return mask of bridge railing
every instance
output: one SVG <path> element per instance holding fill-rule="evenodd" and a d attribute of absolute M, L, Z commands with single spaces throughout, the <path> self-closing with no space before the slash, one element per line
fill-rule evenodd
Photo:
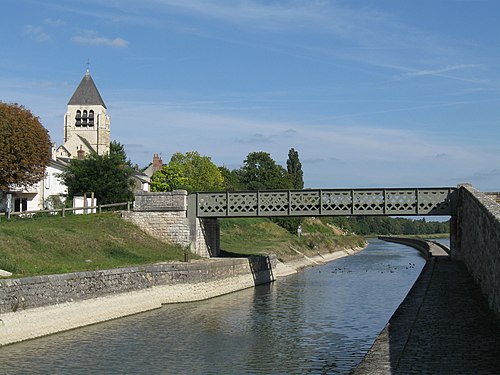
<path fill-rule="evenodd" d="M 455 196 L 456 188 L 447 187 L 443 188 L 398 188 L 376 189 L 317 189 L 295 190 L 277 190 L 230 192 L 200 192 L 194 193 L 196 197 L 196 217 L 250 217 L 291 216 L 366 216 L 373 215 L 402 216 L 435 215 L 452 216 L 456 214 Z"/>

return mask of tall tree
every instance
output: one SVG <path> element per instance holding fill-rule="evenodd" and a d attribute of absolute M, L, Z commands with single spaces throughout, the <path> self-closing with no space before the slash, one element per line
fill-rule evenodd
<path fill-rule="evenodd" d="M 51 142 L 47 131 L 41 124 L 38 118 L 33 115 L 29 110 L 17 104 L 8 104 L 0 102 L 0 190 L 8 190 L 14 186 L 21 187 L 28 187 L 38 182 L 43 178 L 46 168 L 50 161 L 51 153 Z"/>
<path fill-rule="evenodd" d="M 287 166 L 287 171 L 289 175 L 291 175 L 293 183 L 293 189 L 303 189 L 304 187 L 302 165 L 299 159 L 299 155 L 297 151 L 293 148 L 291 148 L 288 153 Z"/>
<path fill-rule="evenodd" d="M 253 152 L 248 154 L 241 169 L 239 170 L 240 180 L 246 189 L 253 190 L 287 189 L 293 188 L 293 185 L 291 177 L 284 168 L 276 163 L 267 152 Z"/>
<path fill-rule="evenodd" d="M 110 146 L 110 153 L 105 155 L 99 155 L 93 152 L 83 159 L 72 159 L 60 175 L 62 180 L 68 188 L 68 198 L 93 192 L 99 203 L 104 204 L 122 202 L 133 199 L 132 187 L 133 183 L 131 179 L 133 171 L 127 158 L 123 146 L 117 142 L 112 142 Z"/>

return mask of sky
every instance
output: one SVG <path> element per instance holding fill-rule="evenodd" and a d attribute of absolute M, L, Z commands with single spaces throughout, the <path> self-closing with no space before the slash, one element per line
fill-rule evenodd
<path fill-rule="evenodd" d="M 142 168 L 150 163 L 155 152 L 167 163 L 174 152 L 196 151 L 231 169 L 240 168 L 249 152 L 264 151 L 284 167 L 290 147 L 299 151 L 306 188 L 445 187 L 469 182 L 482 191 L 500 191 L 500 1 L 494 0 L 266 0 L 43 0 L 3 0 L 0 28 L 0 101 L 20 103 L 31 110 L 48 130 L 53 142 L 63 144 L 63 121 L 68 102 L 88 67 L 111 116 L 111 138 L 125 145 L 127 156 Z"/>

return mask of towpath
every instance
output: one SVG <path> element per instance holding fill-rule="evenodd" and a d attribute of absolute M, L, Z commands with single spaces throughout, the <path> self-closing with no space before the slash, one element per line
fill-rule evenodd
<path fill-rule="evenodd" d="M 500 374 L 500 323 L 489 309 L 483 296 L 462 262 L 452 260 L 444 253 L 430 258 L 423 270 L 421 275 L 408 295 L 377 339 L 362 363 L 352 373 L 356 375 L 375 374 L 402 374 L 406 375 L 417 374 Z"/>

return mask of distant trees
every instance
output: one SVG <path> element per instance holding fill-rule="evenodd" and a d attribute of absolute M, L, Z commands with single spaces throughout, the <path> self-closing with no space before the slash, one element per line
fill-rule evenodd
<path fill-rule="evenodd" d="M 323 219 L 346 230 L 361 235 L 403 235 L 428 234 L 449 233 L 450 229 L 449 222 L 427 222 L 424 218 L 417 220 L 413 220 L 406 218 L 376 217 L 366 217 L 361 216 L 357 217 L 337 217 L 325 218 Z"/>
<path fill-rule="evenodd" d="M 41 124 L 38 118 L 33 115 L 29 110 L 17 104 L 7 104 L 0 101 L 0 190 L 8 190 L 14 186 L 21 187 L 28 187 L 40 181 L 44 176 L 45 170 L 50 161 L 51 155 L 51 142 L 47 131 Z"/>
<path fill-rule="evenodd" d="M 155 172 L 151 178 L 151 191 L 171 191 L 177 189 L 183 189 L 189 192 L 200 191 L 211 191 L 224 190 L 228 191 L 247 190 L 300 189 L 304 187 L 302 168 L 297 151 L 292 148 L 289 152 L 287 164 L 287 169 L 276 163 L 267 152 L 253 152 L 249 153 L 240 168 L 231 170 L 224 166 L 218 167 L 211 161 L 210 157 L 201 155 L 197 152 L 193 151 L 183 154 L 178 152 L 172 155 L 171 160 L 159 170 Z"/>
<path fill-rule="evenodd" d="M 100 204 L 105 204 L 122 202 L 134 199 L 132 189 L 133 184 L 131 177 L 134 171 L 130 163 L 127 159 L 124 147 L 119 142 L 113 141 L 110 145 L 110 150 L 109 154 L 99 155 L 95 153 L 91 153 L 83 159 L 72 159 L 59 176 L 68 188 L 68 198 L 92 192 Z"/>

